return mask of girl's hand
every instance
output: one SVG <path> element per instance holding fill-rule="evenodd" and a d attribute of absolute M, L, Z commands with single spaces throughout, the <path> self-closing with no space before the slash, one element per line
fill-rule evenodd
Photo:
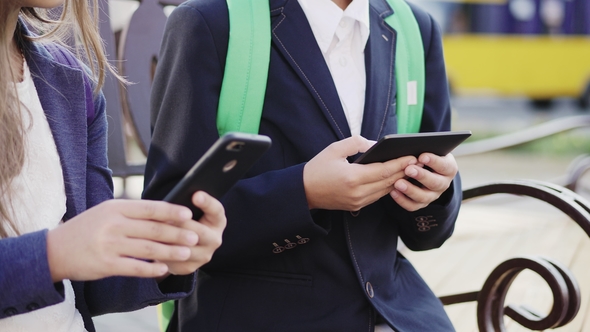
<path fill-rule="evenodd" d="M 59 281 L 64 279 L 79 280 L 93 280 L 111 276 L 158 277 L 168 273 L 168 266 L 161 261 L 185 261 L 192 256 L 191 248 L 199 242 L 199 236 L 195 231 L 180 227 L 188 223 L 196 223 L 191 219 L 192 213 L 188 208 L 160 201 L 138 200 L 108 200 L 86 211 L 48 232 L 47 239 L 47 252 L 50 271 L 53 281 Z"/>

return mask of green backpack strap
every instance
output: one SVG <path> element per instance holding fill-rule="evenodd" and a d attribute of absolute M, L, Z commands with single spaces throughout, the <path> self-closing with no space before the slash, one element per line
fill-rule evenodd
<path fill-rule="evenodd" d="M 267 0 L 242 1 L 238 0 L 227 0 L 230 16 L 230 35 L 228 51 L 217 116 L 217 124 L 220 135 L 229 131 L 236 131 L 258 133 L 266 88 L 270 50 L 270 26 L 269 5 Z M 411 133 L 420 131 L 424 100 L 425 84 L 424 54 L 419 26 L 409 5 L 403 0 L 386 0 L 395 12 L 384 20 L 398 32 L 396 38 L 396 61 L 395 66 L 397 91 L 396 109 L 398 121 L 398 133 Z M 231 26 L 240 28 L 231 30 Z"/>
<path fill-rule="evenodd" d="M 268 0 L 255 0 L 249 1 L 227 0 L 230 16 L 230 34 L 226 64 L 217 114 L 217 126 L 220 135 L 230 131 L 258 133 L 266 88 L 270 51 L 270 21 Z M 398 133 L 408 133 L 419 132 L 423 113 L 425 86 L 424 52 L 421 35 L 418 24 L 410 7 L 404 0 L 386 0 L 395 12 L 384 20 L 397 31 L 396 42 L 396 61 L 395 66 L 397 93 L 396 108 L 398 124 Z"/>
<path fill-rule="evenodd" d="M 158 326 L 162 332 L 166 331 L 175 308 L 174 307 L 174 301 L 169 301 L 158 304 L 156 308 L 157 308 Z"/>
<path fill-rule="evenodd" d="M 269 0 L 226 0 L 228 5 L 230 30 L 226 62 L 217 115 L 217 126 L 220 135 L 230 131 L 253 133 L 258 134 L 267 82 L 270 58 L 270 51 L 271 41 Z"/>
<path fill-rule="evenodd" d="M 403 0 L 387 0 L 394 11 L 394 14 L 386 17 L 385 21 L 397 32 L 396 37 L 396 51 L 395 70 L 397 91 L 396 96 L 396 107 L 398 126 L 398 134 L 419 132 L 422 118 L 425 88 L 425 67 L 423 44 L 418 24 L 409 5 Z"/>
<path fill-rule="evenodd" d="M 266 89 L 270 57 L 271 36 L 270 31 L 270 12 L 268 0 L 226 0 L 229 11 L 229 22 L 230 30 L 226 62 L 217 115 L 217 125 L 220 136 L 229 131 L 252 133 L 258 133 Z M 174 310 L 174 301 L 168 301 L 158 305 L 158 321 L 161 331 L 166 330 Z"/>

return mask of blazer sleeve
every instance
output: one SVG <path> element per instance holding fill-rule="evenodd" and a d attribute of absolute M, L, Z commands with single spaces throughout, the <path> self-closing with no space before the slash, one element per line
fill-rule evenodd
<path fill-rule="evenodd" d="M 151 108 L 152 138 L 146 169 L 144 198 L 161 200 L 214 142 L 219 136 L 216 124 L 216 116 L 227 51 L 228 33 L 228 17 L 227 8 L 219 5 L 219 1 L 202 1 L 197 9 L 191 5 L 196 2 L 186 3 L 176 8 L 168 19 L 152 90 Z M 303 163 L 290 167 L 248 175 L 231 189 L 222 199 L 226 212 L 228 223 L 223 236 L 223 245 L 215 252 L 213 261 L 207 266 L 221 265 L 245 257 L 258 257 L 262 255 L 272 255 L 272 243 L 301 232 L 308 234 L 326 234 L 326 229 L 316 224 L 309 211 L 303 185 Z M 269 208 L 261 208 L 261 201 Z M 270 149 L 279 149 L 275 145 Z"/>
<path fill-rule="evenodd" d="M 385 197 L 388 213 L 394 218 L 398 220 L 400 236 L 403 242 L 412 250 L 425 250 L 439 247 L 451 236 L 459 210 L 462 198 L 462 192 L 460 176 L 458 173 L 450 186 L 438 199 L 425 208 L 414 212 L 409 212 L 396 205 L 389 197 Z M 451 115 L 450 98 L 443 54 L 442 38 L 440 28 L 430 15 L 410 4 L 412 8 L 420 27 L 425 53 L 425 69 L 426 77 L 424 107 L 421 128 L 420 132 L 447 131 L 451 130 Z"/>

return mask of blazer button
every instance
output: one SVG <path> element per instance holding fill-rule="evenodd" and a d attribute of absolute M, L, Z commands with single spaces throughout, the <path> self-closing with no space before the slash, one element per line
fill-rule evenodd
<path fill-rule="evenodd" d="M 357 217 L 360 213 L 360 210 L 356 210 L 358 211 L 350 211 L 350 213 L 353 217 Z"/>
<path fill-rule="evenodd" d="M 304 238 L 300 237 L 302 236 L 296 235 L 298 245 L 299 244 L 305 244 L 309 242 L 311 240 L 308 238 Z"/>
<path fill-rule="evenodd" d="M 285 249 L 285 247 L 281 246 L 280 247 L 277 243 L 273 243 L 274 248 L 273 248 L 272 252 L 276 254 L 282 253 Z"/>
<path fill-rule="evenodd" d="M 374 291 L 371 283 L 370 282 L 366 282 L 365 287 L 366 292 L 370 299 L 374 297 Z"/>
<path fill-rule="evenodd" d="M 297 245 L 297 243 L 291 242 L 287 239 L 284 239 L 285 243 L 286 243 L 284 247 L 286 249 L 292 249 L 296 247 Z"/>
<path fill-rule="evenodd" d="M 37 303 L 33 302 L 29 304 L 26 307 L 27 310 L 29 311 L 33 311 L 37 309 L 39 309 L 39 305 Z"/>
<path fill-rule="evenodd" d="M 4 314 L 7 316 L 13 316 L 17 314 L 18 314 L 18 313 L 17 309 L 13 307 L 10 307 L 4 310 Z"/>

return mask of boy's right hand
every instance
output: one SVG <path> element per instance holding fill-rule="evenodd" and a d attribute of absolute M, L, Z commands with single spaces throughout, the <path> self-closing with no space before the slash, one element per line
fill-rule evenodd
<path fill-rule="evenodd" d="M 360 152 L 365 152 L 375 143 L 360 136 L 354 136 L 331 144 L 319 153 L 305 165 L 303 173 L 303 180 L 308 203 L 310 209 L 320 208 L 334 210 L 357 211 L 390 193 L 394 188 L 394 183 L 405 176 L 404 169 L 409 165 L 418 163 L 414 156 L 407 156 L 381 163 L 375 163 L 363 165 L 348 162 L 347 157 L 355 155 Z"/>
<path fill-rule="evenodd" d="M 191 219 L 191 222 L 184 222 L 179 226 L 195 232 L 199 235 L 199 240 L 197 244 L 191 247 L 191 256 L 185 261 L 175 261 L 171 260 L 165 261 L 171 274 L 184 275 L 189 274 L 210 261 L 214 252 L 222 244 L 222 235 L 226 225 L 226 218 L 223 206 L 220 202 L 204 192 L 196 192 L 192 198 L 193 204 L 202 210 L 204 214 L 197 223 Z"/>

